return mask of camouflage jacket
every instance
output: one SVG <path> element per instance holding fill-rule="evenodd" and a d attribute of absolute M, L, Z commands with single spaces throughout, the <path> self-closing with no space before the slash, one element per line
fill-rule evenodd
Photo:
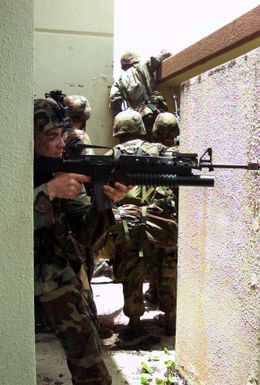
<path fill-rule="evenodd" d="M 154 94 L 156 87 L 154 76 L 154 72 L 158 69 L 162 61 L 171 54 L 163 52 L 156 57 L 152 57 L 144 63 L 141 62 L 132 66 L 128 70 L 124 71 L 117 81 L 113 85 L 110 92 L 110 109 L 116 114 L 122 110 L 122 104 L 125 102 L 129 108 L 130 107 L 140 112 L 143 117 L 146 113 L 144 110 L 148 103 L 147 99 Z"/>
<path fill-rule="evenodd" d="M 112 226 L 106 236 L 98 243 L 94 247 L 94 252 L 101 257 L 105 255 L 112 260 L 115 249 L 112 243 L 119 244 L 130 241 L 142 248 L 142 242 L 147 240 L 160 247 L 167 249 L 175 249 L 177 244 L 177 223 L 176 200 L 176 190 L 166 187 L 160 187 L 152 188 L 148 186 L 136 186 L 128 192 L 124 198 L 113 211 L 116 220 L 116 224 Z M 126 154 L 146 155 L 155 156 L 164 155 L 164 152 L 170 149 L 159 143 L 151 143 L 139 139 L 126 142 L 115 146 L 115 150 L 119 150 Z M 171 151 L 177 151 L 177 147 L 172 147 Z"/>
<path fill-rule="evenodd" d="M 161 211 L 160 216 L 171 219 L 176 219 L 176 213 L 175 202 L 176 198 L 174 189 L 166 187 L 161 187 L 151 188 L 147 186 L 136 186 L 125 195 L 125 198 L 119 203 L 125 205 L 133 204 L 137 206 L 147 206 L 147 209 L 151 212 Z M 132 140 L 116 145 L 114 150 L 120 150 L 120 152 L 127 154 L 133 154 L 143 156 L 158 156 L 162 155 L 167 156 L 167 151 L 178 151 L 178 147 L 167 148 L 167 147 L 160 143 L 152 143 L 144 141 L 140 139 Z"/>
<path fill-rule="evenodd" d="M 80 194 L 75 200 L 55 199 L 50 202 L 46 184 L 42 184 L 34 189 L 34 234 L 35 254 L 34 258 L 35 270 L 35 295 L 38 295 L 49 292 L 72 279 L 78 272 L 82 265 L 85 261 L 86 251 L 113 223 L 113 218 L 112 211 L 103 212 L 99 212 L 95 204 L 89 204 L 85 193 Z"/>
<path fill-rule="evenodd" d="M 89 136 L 85 131 L 74 128 L 73 129 L 69 131 L 68 135 L 65 142 L 66 146 L 65 148 L 65 152 L 70 152 L 71 146 L 72 146 L 80 142 L 81 143 L 85 144 L 90 145 L 92 144 Z M 94 150 L 91 148 L 86 148 L 80 153 L 83 155 L 94 155 Z"/>

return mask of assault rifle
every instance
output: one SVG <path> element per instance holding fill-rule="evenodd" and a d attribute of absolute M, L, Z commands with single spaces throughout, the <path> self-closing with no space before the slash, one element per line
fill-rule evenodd
<path fill-rule="evenodd" d="M 259 164 L 251 162 L 246 165 L 212 164 L 212 149 L 208 148 L 201 157 L 194 153 L 181 153 L 168 149 L 164 150 L 161 156 L 144 156 L 128 155 L 115 152 L 113 148 L 107 147 L 78 144 L 75 155 L 71 154 L 62 158 L 55 158 L 40 156 L 36 157 L 34 167 L 36 179 L 42 183 L 48 179 L 54 172 L 70 172 L 83 174 L 91 177 L 91 183 L 94 189 L 94 193 L 99 210 L 105 210 L 112 207 L 112 203 L 110 199 L 105 196 L 103 192 L 103 185 L 108 184 L 113 185 L 116 181 L 129 185 L 164 186 L 172 187 L 181 186 L 193 186 L 214 187 L 214 176 L 206 175 L 194 175 L 192 170 L 197 170 L 208 169 L 208 171 L 212 171 L 217 168 L 241 169 L 252 170 L 259 170 Z M 79 149 L 90 148 L 109 149 L 112 154 L 106 155 L 79 155 Z"/>

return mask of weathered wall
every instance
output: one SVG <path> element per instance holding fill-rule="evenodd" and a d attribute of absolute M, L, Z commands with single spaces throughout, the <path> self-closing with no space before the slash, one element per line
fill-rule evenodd
<path fill-rule="evenodd" d="M 32 141 L 33 81 L 33 0 L 24 0 L 20 2 L 13 0 L 0 0 L 0 71 L 1 75 L 0 90 L 0 107 L 1 111 L 0 124 L 1 129 L 0 152 L 1 185 L 0 196 L 0 237 L 1 241 L 0 258 L 0 385 L 32 385 L 36 384 L 35 375 L 35 362 L 33 304 L 33 251 L 32 202 L 32 159 L 33 154 Z"/>
<path fill-rule="evenodd" d="M 259 229 L 259 177 L 255 171 L 233 170 L 214 170 L 216 180 L 214 188 L 200 188 L 184 187 L 180 189 L 179 239 L 178 302 L 176 348 L 179 368 L 191 384 L 210 385 L 237 385 L 256 384 L 257 362 L 257 336 L 259 324 L 259 284 L 257 280 L 259 269 L 257 258 L 259 251 L 259 239 L 257 234 Z M 201 153 L 208 147 L 213 147 L 213 162 L 218 163 L 245 163 L 256 158 L 259 147 L 259 126 L 257 126 L 258 105 L 257 92 L 257 77 L 259 80 L 259 49 L 258 49 L 190 80 L 182 84 L 181 97 L 181 150 Z"/>
<path fill-rule="evenodd" d="M 35 0 L 35 71 L 34 75 L 35 83 L 35 97 L 44 97 L 44 93 L 52 89 L 60 89 L 67 94 L 81 94 L 86 96 L 89 100 L 92 110 L 91 118 L 87 123 L 87 130 L 93 143 L 106 145 L 111 142 L 111 128 L 112 124 L 111 115 L 108 105 L 108 97 L 112 82 L 113 56 L 113 0 L 104 1 L 100 0 L 82 0 L 72 1 L 66 0 L 46 1 Z"/>

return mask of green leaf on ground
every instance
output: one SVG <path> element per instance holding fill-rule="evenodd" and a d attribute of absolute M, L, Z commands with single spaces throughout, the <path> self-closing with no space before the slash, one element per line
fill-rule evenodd
<path fill-rule="evenodd" d="M 169 360 L 165 361 L 166 368 L 175 368 L 175 362 L 172 360 Z"/>
<path fill-rule="evenodd" d="M 166 347 L 163 348 L 163 349 L 165 353 L 165 354 L 170 355 L 172 354 L 168 348 Z"/>
<path fill-rule="evenodd" d="M 159 361 L 160 360 L 158 356 L 149 356 L 148 361 Z"/>
<path fill-rule="evenodd" d="M 141 365 L 143 372 L 150 373 L 151 374 L 152 373 L 152 369 L 144 362 L 141 362 Z"/>
<path fill-rule="evenodd" d="M 167 380 L 166 379 L 162 379 L 156 378 L 156 385 L 165 385 L 165 384 Z"/>
<path fill-rule="evenodd" d="M 175 384 L 178 384 L 178 380 L 175 376 L 169 375 L 167 378 L 168 382 Z"/>
<path fill-rule="evenodd" d="M 147 373 L 143 373 L 141 376 L 141 384 L 146 384 L 152 381 L 152 377 L 151 375 Z"/>

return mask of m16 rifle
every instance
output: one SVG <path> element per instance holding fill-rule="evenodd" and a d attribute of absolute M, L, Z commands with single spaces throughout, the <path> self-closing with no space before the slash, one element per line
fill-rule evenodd
<path fill-rule="evenodd" d="M 251 162 L 246 165 L 213 164 L 212 159 L 212 149 L 208 148 L 200 158 L 197 153 L 180 153 L 166 148 L 158 157 L 154 156 L 144 156 L 128 155 L 120 153 L 109 147 L 95 146 L 79 144 L 81 149 L 88 148 L 93 148 L 110 149 L 109 154 L 103 155 L 78 155 L 79 148 L 75 153 L 63 158 L 55 158 L 39 156 L 36 157 L 34 167 L 36 180 L 47 180 L 46 176 L 51 175 L 56 172 L 70 172 L 83 174 L 91 177 L 91 183 L 93 186 L 94 194 L 99 210 L 104 210 L 112 207 L 112 201 L 104 195 L 103 188 L 105 184 L 113 185 L 116 181 L 129 185 L 164 186 L 172 187 L 181 186 L 189 186 L 214 187 L 214 176 L 208 175 L 197 175 L 193 174 L 193 170 L 199 170 L 206 169 L 210 172 L 217 168 L 239 169 L 252 170 L 259 170 L 259 164 Z"/>

